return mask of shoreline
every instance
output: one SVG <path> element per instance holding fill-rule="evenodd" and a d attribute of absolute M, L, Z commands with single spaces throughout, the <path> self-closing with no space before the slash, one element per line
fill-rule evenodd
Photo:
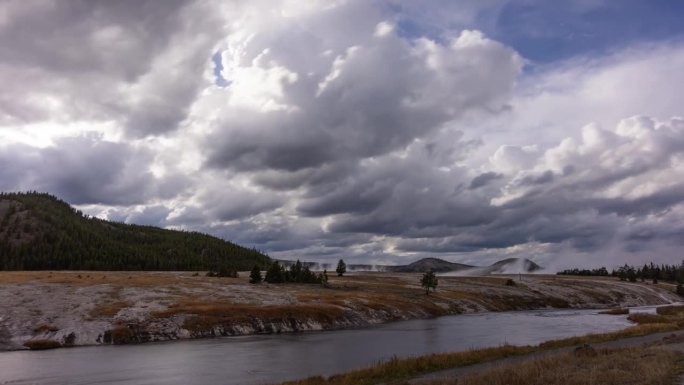
<path fill-rule="evenodd" d="M 359 273 L 332 279 L 330 289 L 314 285 L 249 285 L 244 278 L 220 279 L 203 277 L 186 272 L 0 272 L 1 291 L 0 351 L 26 350 L 23 344 L 29 341 L 55 341 L 62 347 L 155 342 L 230 336 L 290 333 L 364 328 L 390 322 L 460 314 L 523 310 L 566 309 L 599 309 L 667 304 L 681 299 L 665 284 L 655 285 L 607 280 L 580 279 L 528 275 L 513 288 L 503 284 L 510 276 L 464 277 L 441 277 L 437 292 L 426 296 L 417 283 L 419 275 L 403 273 Z"/>
<path fill-rule="evenodd" d="M 464 350 L 392 359 L 329 376 L 316 376 L 277 383 L 281 385 L 323 385 L 344 384 L 360 382 L 367 383 L 400 383 L 406 385 L 431 384 L 438 383 L 442 380 L 451 380 L 472 373 L 512 363 L 524 362 L 561 353 L 575 352 L 577 354 L 598 349 L 623 349 L 627 347 L 662 347 L 667 344 L 676 344 L 678 350 L 684 352 L 684 335 L 682 327 L 676 324 L 670 326 L 662 325 L 637 325 L 613 332 L 601 334 L 587 334 L 582 336 L 547 341 L 534 345 L 505 345 L 494 347 Z M 397 368 L 401 368 L 401 374 L 396 373 Z"/>

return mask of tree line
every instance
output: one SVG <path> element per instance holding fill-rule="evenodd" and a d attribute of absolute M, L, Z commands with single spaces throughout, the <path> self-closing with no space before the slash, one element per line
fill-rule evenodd
<path fill-rule="evenodd" d="M 318 274 L 311 271 L 309 267 L 304 265 L 298 260 L 287 269 L 277 261 L 273 261 L 266 272 L 265 277 L 262 277 L 259 265 L 254 265 L 250 273 L 250 283 L 256 284 L 264 281 L 268 283 L 297 283 L 320 284 L 327 285 L 328 279 L 327 269 Z"/>
<path fill-rule="evenodd" d="M 655 283 L 659 281 L 675 282 L 680 284 L 684 283 L 684 261 L 678 265 L 669 265 L 665 264 L 657 265 L 651 262 L 642 266 L 634 266 L 626 264 L 610 272 L 604 267 L 596 269 L 576 269 L 578 268 L 564 270 L 557 273 L 559 275 L 594 276 L 610 276 L 619 278 L 620 280 L 633 282 L 649 280 Z"/>

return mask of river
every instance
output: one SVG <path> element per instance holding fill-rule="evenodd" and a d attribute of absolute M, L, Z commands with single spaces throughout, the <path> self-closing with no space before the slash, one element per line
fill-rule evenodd
<path fill-rule="evenodd" d="M 346 371 L 396 356 L 402 357 L 475 348 L 498 346 L 506 343 L 520 345 L 535 344 L 548 340 L 592 333 L 614 331 L 630 325 L 625 316 L 601 315 L 595 310 L 543 310 L 446 316 L 434 319 L 404 321 L 362 329 L 275 335 L 232 337 L 119 346 L 98 346 L 42 351 L 17 351 L 0 353 L 0 384 L 137 384 L 189 385 L 194 384 L 264 384 L 316 375 L 328 375 Z M 653 311 L 651 307 L 639 311 Z"/>

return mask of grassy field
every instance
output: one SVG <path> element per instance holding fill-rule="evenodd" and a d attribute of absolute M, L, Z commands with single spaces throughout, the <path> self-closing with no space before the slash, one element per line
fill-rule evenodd
<path fill-rule="evenodd" d="M 599 314 L 614 315 L 622 315 L 629 314 L 629 309 L 625 308 L 617 308 L 613 309 L 610 309 L 605 311 L 599 312 Z"/>

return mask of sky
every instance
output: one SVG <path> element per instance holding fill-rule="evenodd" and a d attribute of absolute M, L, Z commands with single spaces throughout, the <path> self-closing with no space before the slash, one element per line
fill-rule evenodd
<path fill-rule="evenodd" d="M 526 257 L 550 268 L 615 266 L 627 263 L 680 263 L 684 254 L 684 2 L 668 0 L 580 0 L 564 2 L 533 0 L 324 0 L 318 1 L 120 0 L 0 1 L 0 191 L 48 191 L 94 216 L 123 222 L 201 231 L 263 251 L 276 258 L 329 262 L 403 264 L 426 256 L 480 265 L 511 257 Z"/>

